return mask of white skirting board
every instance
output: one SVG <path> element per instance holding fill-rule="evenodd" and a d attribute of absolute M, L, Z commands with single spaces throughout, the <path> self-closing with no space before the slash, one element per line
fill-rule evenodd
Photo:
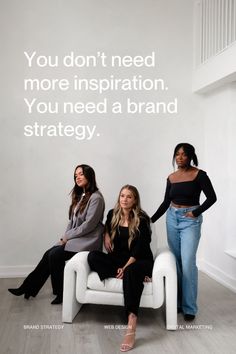
<path fill-rule="evenodd" d="M 200 260 L 199 258 L 197 262 L 198 268 L 199 270 L 206 274 L 211 278 L 215 280 L 224 286 L 228 288 L 234 292 L 236 292 L 236 279 L 228 275 L 220 269 L 211 264 L 202 258 Z"/>
<path fill-rule="evenodd" d="M 0 278 L 23 278 L 27 276 L 35 267 L 36 266 L 0 266 Z"/>
<path fill-rule="evenodd" d="M 229 276 L 221 270 L 208 262 L 201 258 L 197 262 L 199 270 L 206 274 L 210 277 L 218 282 L 224 286 L 235 292 L 236 292 L 236 279 L 233 278 Z M 27 276 L 35 267 L 36 266 L 0 266 L 0 278 L 23 278 Z"/>

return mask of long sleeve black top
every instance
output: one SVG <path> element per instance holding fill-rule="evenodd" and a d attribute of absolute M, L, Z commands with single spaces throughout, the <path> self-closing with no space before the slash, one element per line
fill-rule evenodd
<path fill-rule="evenodd" d="M 215 203 L 217 198 L 211 182 L 205 171 L 199 170 L 197 175 L 194 180 L 190 181 L 171 183 L 168 177 L 166 188 L 164 200 L 157 210 L 151 218 L 152 222 L 154 222 L 160 218 L 164 214 L 168 208 L 171 202 L 178 205 L 195 206 L 199 206 L 194 210 L 192 212 L 195 217 L 197 217 Z M 200 196 L 202 190 L 206 197 L 204 202 L 200 206 Z"/>

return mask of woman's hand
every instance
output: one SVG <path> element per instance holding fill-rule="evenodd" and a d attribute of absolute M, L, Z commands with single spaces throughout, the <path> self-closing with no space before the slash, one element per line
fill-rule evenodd
<path fill-rule="evenodd" d="M 125 264 L 123 268 L 119 268 L 117 269 L 117 273 L 116 278 L 119 279 L 123 279 L 124 272 L 126 268 L 127 267 L 136 261 L 137 260 L 133 257 L 130 257 L 126 264 Z"/>
<path fill-rule="evenodd" d="M 148 277 L 150 276 L 145 276 L 144 281 L 145 282 L 152 282 L 152 278 Z"/>
<path fill-rule="evenodd" d="M 64 235 L 64 237 L 60 239 L 60 241 L 61 245 L 65 245 L 67 243 L 67 239 Z"/>
<path fill-rule="evenodd" d="M 112 245 L 110 237 L 108 233 L 105 233 L 104 238 L 104 243 L 105 249 L 106 249 L 108 253 L 112 252 Z"/>
<path fill-rule="evenodd" d="M 188 211 L 185 215 L 185 217 L 194 218 L 196 218 L 191 211 L 189 213 Z"/>
<path fill-rule="evenodd" d="M 116 278 L 119 279 L 123 279 L 123 275 L 124 271 L 123 268 L 119 268 L 118 267 L 117 272 Z"/>

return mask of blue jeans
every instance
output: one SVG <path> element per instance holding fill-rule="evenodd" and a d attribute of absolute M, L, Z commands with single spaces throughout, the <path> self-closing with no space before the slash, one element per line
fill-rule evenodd
<path fill-rule="evenodd" d="M 190 314 L 195 315 L 197 312 L 197 296 L 198 274 L 198 270 L 196 264 L 196 254 L 201 234 L 202 214 L 196 218 L 185 217 L 185 213 L 192 211 L 198 207 L 196 206 L 185 208 L 176 208 L 171 206 L 168 210 L 166 220 L 168 244 L 176 259 L 178 279 L 178 308 L 183 311 L 184 314 Z"/>

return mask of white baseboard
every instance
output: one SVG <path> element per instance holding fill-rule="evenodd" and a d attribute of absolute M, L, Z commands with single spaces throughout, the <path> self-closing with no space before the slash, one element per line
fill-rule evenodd
<path fill-rule="evenodd" d="M 23 278 L 27 276 L 35 267 L 36 266 L 0 266 L 0 278 Z"/>
<path fill-rule="evenodd" d="M 229 276 L 221 270 L 208 262 L 202 258 L 197 260 L 197 262 L 199 270 L 203 272 L 221 284 L 228 288 L 234 292 L 236 292 L 236 279 L 233 278 Z M 27 276 L 35 267 L 35 266 L 0 266 L 0 278 L 23 278 Z"/>
<path fill-rule="evenodd" d="M 199 270 L 203 272 L 213 279 L 215 280 L 224 286 L 228 288 L 234 292 L 236 292 L 236 279 L 228 275 L 220 269 L 216 267 L 202 258 L 197 260 L 197 262 Z"/>

